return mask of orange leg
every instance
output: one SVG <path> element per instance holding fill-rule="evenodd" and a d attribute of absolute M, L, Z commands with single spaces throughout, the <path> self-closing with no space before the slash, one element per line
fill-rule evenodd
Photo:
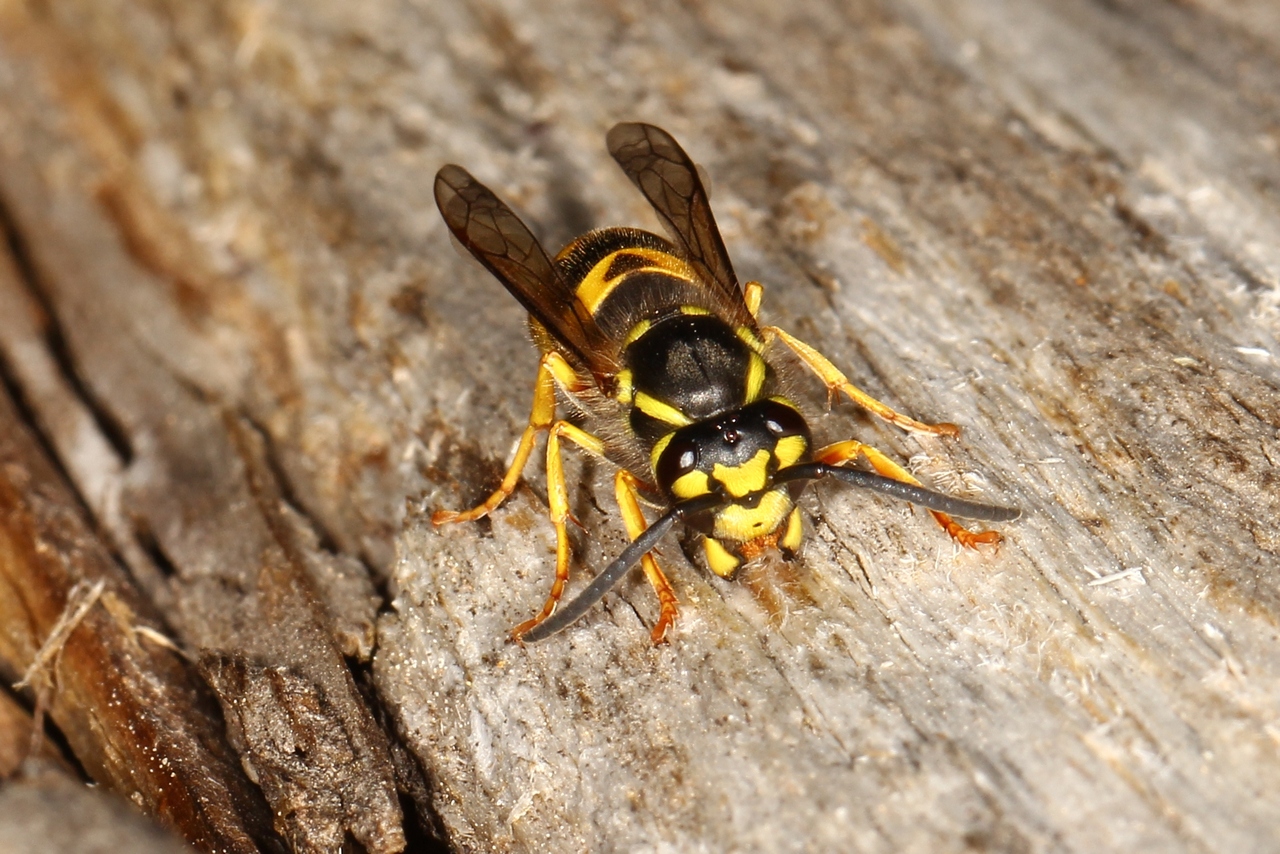
<path fill-rule="evenodd" d="M 835 465 L 854 460 L 861 455 L 866 457 L 876 471 L 881 475 L 918 486 L 923 485 L 904 468 L 876 448 L 854 440 L 849 440 L 830 445 L 817 452 L 816 459 L 826 464 Z M 968 548 L 973 548 L 985 544 L 994 545 L 1001 542 L 1002 536 L 994 531 L 971 532 L 945 513 L 929 510 L 931 514 L 953 540 Z"/>
<path fill-rule="evenodd" d="M 643 570 L 659 601 L 660 607 L 659 617 L 651 633 L 652 644 L 657 645 L 665 642 L 667 633 L 678 616 L 678 605 L 674 590 L 651 554 L 646 554 L 642 559 Z M 615 496 L 629 536 L 633 541 L 647 528 L 647 522 L 640 508 L 637 490 L 641 482 L 629 471 L 622 469 L 615 474 Z"/>
<path fill-rule="evenodd" d="M 913 419 L 896 411 L 854 386 L 842 372 L 814 348 L 776 327 L 769 326 L 762 329 L 766 340 L 776 337 L 789 347 L 803 363 L 819 377 L 827 386 L 829 393 L 842 392 L 859 405 L 886 421 L 907 430 L 950 437 L 959 436 L 960 428 L 951 423 L 927 424 Z M 759 297 L 753 292 L 753 297 L 758 307 Z"/>
<path fill-rule="evenodd" d="M 561 439 L 567 439 L 592 454 L 604 458 L 605 447 L 602 440 L 566 421 L 555 421 L 549 428 L 547 447 L 547 479 L 549 514 L 555 528 L 557 541 L 555 581 L 542 609 L 535 617 L 520 624 L 512 632 L 512 638 L 517 641 L 532 628 L 550 617 L 555 610 L 562 596 L 568 580 L 571 554 L 566 522 L 570 519 L 567 486 L 565 480 L 561 450 Z"/>
<path fill-rule="evenodd" d="M 566 523 L 570 517 L 561 451 L 561 440 L 566 438 L 596 456 L 604 457 L 604 441 L 569 423 L 555 420 L 556 399 L 555 392 L 556 385 L 571 391 L 582 391 L 583 383 L 560 353 L 553 351 L 544 355 L 539 365 L 530 417 L 513 459 L 500 486 L 483 502 L 467 511 L 437 511 L 431 518 L 435 525 L 476 520 L 492 512 L 512 494 L 531 455 L 538 433 L 548 430 L 547 453 L 547 471 L 549 514 L 556 531 L 556 573 L 552 588 L 542 610 L 532 619 L 520 624 L 512 632 L 512 637 L 518 641 L 521 636 L 553 613 L 562 595 L 569 576 L 570 548 Z"/>

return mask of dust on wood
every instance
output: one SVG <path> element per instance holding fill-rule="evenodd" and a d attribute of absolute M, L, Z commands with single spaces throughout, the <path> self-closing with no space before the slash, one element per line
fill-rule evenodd
<path fill-rule="evenodd" d="M 1280 136 L 1280 19 L 1269 4 L 835 2 L 710 4 L 310 4 L 303 8 L 120 1 L 9 5 L 0 14 L 0 192 L 19 268 L 1 287 L 0 364 L 22 420 L 76 491 L 100 549 L 115 555 L 185 649 L 200 657 L 237 749 L 297 850 L 320 850 L 349 833 L 370 850 L 391 851 L 441 831 L 455 850 L 708 849 L 903 851 L 1271 851 L 1280 843 L 1278 712 L 1280 319 Z M 526 418 L 535 361 L 519 308 L 490 277 L 452 251 L 431 199 L 431 177 L 442 162 L 461 162 L 526 214 L 552 249 L 593 225 L 657 225 L 602 148 L 608 126 L 632 118 L 668 127 L 708 171 L 717 216 L 740 274 L 766 282 L 764 316 L 816 345 L 867 391 L 919 419 L 962 424 L 958 441 L 902 436 L 796 382 L 822 440 L 856 436 L 881 446 L 935 486 L 1026 508 L 998 553 L 956 553 L 923 513 L 827 487 L 806 498 L 809 542 L 793 577 L 724 584 L 683 559 L 674 538 L 661 548 L 683 606 L 673 643 L 655 650 L 646 639 L 657 607 L 643 582 L 628 583 L 572 631 L 524 650 L 503 641 L 546 595 L 552 543 L 539 469 L 486 524 L 434 531 L 429 511 L 474 501 L 490 488 Z M 601 568 L 624 544 L 605 466 L 573 463 L 578 566 Z"/>

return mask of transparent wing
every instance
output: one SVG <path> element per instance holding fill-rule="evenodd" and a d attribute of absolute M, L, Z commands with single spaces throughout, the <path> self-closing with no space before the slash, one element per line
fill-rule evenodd
<path fill-rule="evenodd" d="M 613 127 L 606 137 L 610 153 L 651 204 L 674 241 L 708 286 L 717 291 L 736 322 L 755 328 L 756 324 L 746 307 L 742 292 L 711 210 L 707 193 L 699 177 L 696 165 L 670 134 L 654 125 L 638 123 L 622 123 Z"/>
<path fill-rule="evenodd" d="M 611 373 L 616 370 L 608 355 L 612 347 L 590 314 L 575 296 L 573 287 L 561 278 L 552 260 L 529 229 L 507 205 L 463 168 L 447 164 L 437 172 L 434 190 L 437 205 L 449 229 L 477 260 L 486 267 L 548 332 L 585 366 L 598 374 Z"/>

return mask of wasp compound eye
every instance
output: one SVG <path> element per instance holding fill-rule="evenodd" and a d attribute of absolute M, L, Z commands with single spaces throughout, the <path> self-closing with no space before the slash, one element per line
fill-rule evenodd
<path fill-rule="evenodd" d="M 654 472 L 659 484 L 671 484 L 684 475 L 698 468 L 700 458 L 697 438 L 677 434 L 668 444 L 657 461 Z"/>
<path fill-rule="evenodd" d="M 774 436 L 780 438 L 797 435 L 808 435 L 808 425 L 798 411 L 792 407 L 776 401 L 769 401 L 763 405 L 762 414 L 765 428 Z"/>

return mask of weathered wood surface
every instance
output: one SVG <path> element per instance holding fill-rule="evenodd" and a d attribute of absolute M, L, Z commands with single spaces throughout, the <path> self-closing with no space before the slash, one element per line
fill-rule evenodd
<path fill-rule="evenodd" d="M 349 833 L 371 851 L 397 850 L 401 804 L 438 817 L 458 850 L 1269 851 L 1280 849 L 1280 536 L 1280 297 L 1280 17 L 1265 0 L 1227 4 L 901 1 L 791 4 L 395 3 L 271 5 L 72 1 L 0 7 L 0 193 L 26 290 L 53 332 L 3 325 L 3 374 L 117 554 L 202 666 L 287 838 L 299 850 L 317 850 Z M 642 580 L 627 584 L 571 632 L 523 650 L 503 641 L 542 602 L 552 558 L 540 465 L 491 522 L 433 531 L 429 511 L 477 500 L 494 484 L 526 416 L 535 361 L 517 305 L 484 272 L 452 251 L 430 197 L 439 164 L 460 161 L 526 213 L 553 249 L 588 226 L 654 221 L 603 150 L 603 132 L 623 118 L 663 124 L 707 167 L 717 214 L 740 273 L 766 282 L 764 315 L 821 348 L 870 392 L 916 416 L 962 424 L 957 442 L 903 437 L 799 381 L 822 439 L 858 435 L 911 462 L 933 485 L 1025 507 L 998 552 L 957 553 L 925 515 L 871 497 L 820 487 L 805 500 L 812 535 L 792 575 L 721 584 L 684 560 L 674 539 L 661 549 L 684 607 L 672 644 L 654 649 L 646 639 L 657 606 Z M 597 568 L 623 545 L 606 465 L 573 465 L 580 565 Z M 375 588 L 386 595 L 367 685 Z"/>
<path fill-rule="evenodd" d="M 0 849 L 9 854 L 42 854 L 74 851 L 80 854 L 113 854 L 118 851 L 133 854 L 189 854 L 202 849 L 187 845 L 174 835 L 161 829 L 122 800 L 103 789 L 89 789 L 76 778 L 44 766 L 0 788 Z"/>
<path fill-rule="evenodd" d="M 8 684 L 24 681 L 40 693 L 79 763 L 91 777 L 125 794 L 170 824 L 181 826 L 193 842 L 210 851 L 253 852 L 271 824 L 265 801 L 241 771 L 237 758 L 222 738 L 222 725 L 193 668 L 152 635 L 162 623 L 86 524 L 81 506 L 40 451 L 6 395 L 0 390 L 0 621 L 0 672 Z"/>

